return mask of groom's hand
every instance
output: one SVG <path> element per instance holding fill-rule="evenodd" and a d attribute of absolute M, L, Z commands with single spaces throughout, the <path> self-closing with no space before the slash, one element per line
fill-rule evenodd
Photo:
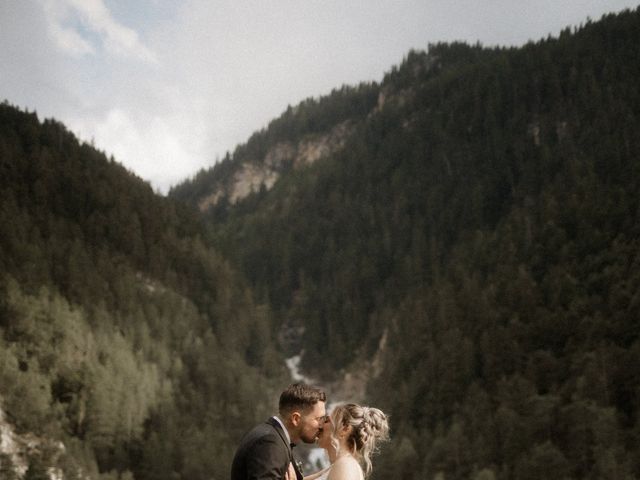
<path fill-rule="evenodd" d="M 285 474 L 285 479 L 283 480 L 296 480 L 296 474 L 295 469 L 292 462 L 290 462 L 288 466 L 287 472 Z"/>

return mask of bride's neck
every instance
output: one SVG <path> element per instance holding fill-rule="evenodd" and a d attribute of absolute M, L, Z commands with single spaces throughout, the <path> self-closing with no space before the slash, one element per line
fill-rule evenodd
<path fill-rule="evenodd" d="M 338 459 L 344 456 L 353 456 L 353 451 L 352 453 L 345 442 L 340 442 L 339 450 L 336 451 L 334 448 L 330 448 L 327 452 L 329 457 L 330 463 L 332 464 Z"/>
<path fill-rule="evenodd" d="M 327 450 L 328 455 L 330 464 L 333 464 L 337 458 L 337 453 L 335 449 L 332 448 Z"/>

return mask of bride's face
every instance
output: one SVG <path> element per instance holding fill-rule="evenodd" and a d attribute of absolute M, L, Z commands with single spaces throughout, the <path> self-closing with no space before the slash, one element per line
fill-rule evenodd
<path fill-rule="evenodd" d="M 331 439 L 334 429 L 333 423 L 331 417 L 327 416 L 324 424 L 322 428 L 322 431 L 318 437 L 317 443 L 319 447 L 323 448 L 323 449 L 327 450 L 332 447 L 331 443 Z"/>

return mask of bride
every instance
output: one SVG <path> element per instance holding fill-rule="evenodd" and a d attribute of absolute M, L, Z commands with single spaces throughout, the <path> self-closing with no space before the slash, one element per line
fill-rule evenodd
<path fill-rule="evenodd" d="M 314 474 L 304 477 L 304 480 L 362 480 L 371 473 L 372 467 L 370 457 L 376 450 L 378 442 L 388 439 L 389 428 L 386 416 L 380 409 L 350 403 L 336 407 L 327 419 L 323 429 L 317 441 L 318 445 L 327 451 L 331 465 L 327 468 Z"/>

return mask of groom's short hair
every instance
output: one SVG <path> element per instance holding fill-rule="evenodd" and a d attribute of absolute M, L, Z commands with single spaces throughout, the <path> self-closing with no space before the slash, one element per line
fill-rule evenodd
<path fill-rule="evenodd" d="M 319 401 L 326 402 L 326 395 L 324 391 L 316 387 L 310 386 L 303 383 L 295 383 L 288 386 L 281 394 L 279 401 L 279 413 L 284 414 L 289 413 L 296 409 L 305 410 L 308 408 L 312 407 Z"/>

